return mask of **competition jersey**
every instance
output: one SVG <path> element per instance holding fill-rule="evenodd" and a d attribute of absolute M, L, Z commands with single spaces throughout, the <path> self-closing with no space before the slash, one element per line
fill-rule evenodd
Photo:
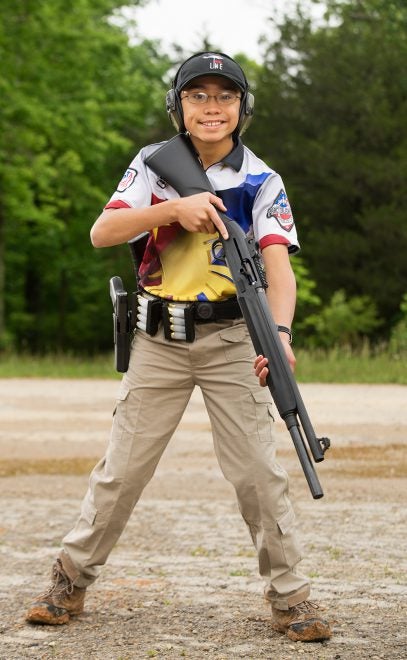
<path fill-rule="evenodd" d="M 166 299 L 188 301 L 220 301 L 235 295 L 236 291 L 226 262 L 218 234 L 188 232 L 177 222 L 152 229 L 139 271 L 140 284 L 147 292 Z M 296 230 L 290 206 L 281 177 L 239 141 L 229 155 L 222 161 L 207 168 L 206 173 L 216 193 L 223 201 L 227 209 L 226 215 L 237 222 L 248 236 L 258 241 L 261 250 L 272 244 L 285 244 L 292 255 L 299 250 Z M 130 207 L 139 208 L 161 203 L 179 196 L 177 192 L 150 170 L 144 163 L 145 158 L 164 143 L 144 147 L 133 160 L 105 208 L 110 209 Z"/>

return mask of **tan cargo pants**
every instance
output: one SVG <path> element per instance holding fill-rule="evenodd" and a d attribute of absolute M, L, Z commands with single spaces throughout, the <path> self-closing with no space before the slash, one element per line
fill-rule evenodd
<path fill-rule="evenodd" d="M 75 526 L 63 540 L 64 548 L 81 574 L 75 582 L 76 586 L 86 587 L 95 580 L 124 528 L 133 509 L 146 485 L 152 477 L 161 456 L 180 420 L 195 386 L 201 388 L 211 424 L 215 451 L 223 474 L 234 486 L 242 516 L 247 525 L 258 554 L 259 572 L 266 582 L 265 595 L 277 607 L 285 609 L 302 601 L 309 596 L 308 580 L 295 572 L 295 567 L 302 556 L 296 537 L 294 512 L 287 496 L 288 486 L 287 474 L 275 461 L 275 444 L 272 434 L 273 412 L 269 388 L 261 388 L 253 371 L 254 351 L 245 322 L 238 320 L 196 325 L 196 340 L 192 343 L 164 340 L 161 330 L 153 339 L 141 331 L 136 333 L 133 343 L 129 368 L 120 385 L 110 440 L 105 457 L 97 464 L 90 476 L 89 487 L 82 504 L 80 516 Z"/>

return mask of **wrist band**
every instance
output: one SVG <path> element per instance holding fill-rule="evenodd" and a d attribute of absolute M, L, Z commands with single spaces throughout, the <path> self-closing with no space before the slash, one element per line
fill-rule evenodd
<path fill-rule="evenodd" d="M 291 329 L 285 326 L 279 325 L 277 325 L 277 329 L 279 332 L 283 332 L 289 335 L 289 342 L 291 345 L 292 341 L 292 333 Z"/>

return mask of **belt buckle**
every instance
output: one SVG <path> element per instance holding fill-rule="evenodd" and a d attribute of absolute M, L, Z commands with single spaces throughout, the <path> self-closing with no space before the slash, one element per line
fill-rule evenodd
<path fill-rule="evenodd" d="M 195 316 L 199 319 L 205 321 L 215 320 L 214 307 L 213 303 L 204 301 L 200 302 L 197 302 L 195 306 Z"/>

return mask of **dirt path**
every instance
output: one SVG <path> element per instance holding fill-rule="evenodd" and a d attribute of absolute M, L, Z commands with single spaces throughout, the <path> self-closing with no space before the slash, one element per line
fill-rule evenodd
<path fill-rule="evenodd" d="M 222 478 L 213 453 L 209 424 L 199 391 L 195 391 L 183 420 L 99 580 L 89 591 L 85 614 L 62 628 L 36 627 L 24 624 L 24 612 L 32 597 L 47 586 L 50 567 L 61 540 L 75 520 L 87 483 L 88 470 L 105 449 L 117 381 L 70 381 L 19 379 L 0 381 L 0 481 L 2 508 L 0 527 L 0 593 L 2 617 L 0 623 L 0 659 L 47 658 L 118 660 L 145 658 L 282 659 L 307 657 L 321 659 L 407 658 L 406 609 L 406 487 L 407 387 L 395 386 L 301 385 L 301 391 L 318 434 L 331 436 L 334 446 L 317 470 L 326 494 L 322 500 L 312 501 L 289 438 L 281 423 L 277 423 L 280 461 L 291 474 L 291 495 L 297 514 L 305 555 L 301 569 L 313 579 L 313 598 L 323 603 L 334 620 L 335 636 L 324 644 L 296 644 L 271 630 L 269 608 L 264 601 L 254 553 L 236 505 L 232 487 Z"/>

